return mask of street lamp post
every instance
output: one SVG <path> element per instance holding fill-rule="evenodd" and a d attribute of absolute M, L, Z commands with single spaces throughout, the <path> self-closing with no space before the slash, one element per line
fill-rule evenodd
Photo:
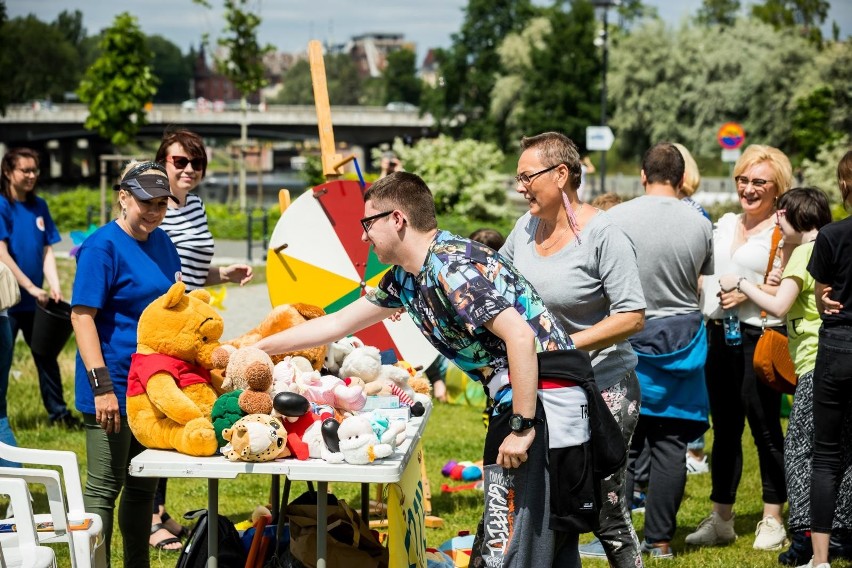
<path fill-rule="evenodd" d="M 608 58 L 608 11 L 610 7 L 616 7 L 621 4 L 621 0 L 593 0 L 593 6 L 603 8 L 602 26 L 602 32 L 599 38 L 600 42 L 594 42 L 602 48 L 602 73 L 601 96 L 601 117 L 600 126 L 606 126 L 607 122 L 607 80 Z M 600 164 L 600 194 L 605 193 L 606 165 L 606 151 L 601 151 Z"/>

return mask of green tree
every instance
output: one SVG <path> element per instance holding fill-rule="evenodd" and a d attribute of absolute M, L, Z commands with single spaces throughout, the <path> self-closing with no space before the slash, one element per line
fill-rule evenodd
<path fill-rule="evenodd" d="M 740 0 L 703 0 L 702 5 L 699 9 L 696 15 L 696 21 L 701 24 L 706 25 L 711 25 L 730 26 L 734 25 L 741 7 Z"/>
<path fill-rule="evenodd" d="M 147 37 L 148 44 L 153 54 L 152 66 L 154 74 L 161 83 L 153 102 L 162 103 L 176 103 L 188 99 L 190 92 L 190 80 L 192 73 L 192 68 L 190 62 L 181 52 L 179 47 L 159 34 Z"/>
<path fill-rule="evenodd" d="M 852 146 L 852 138 L 848 135 L 822 146 L 814 159 L 805 159 L 802 164 L 803 171 L 805 178 L 805 184 L 818 187 L 828 194 L 833 203 L 841 205 L 841 197 L 837 180 L 837 166 L 840 160 Z M 843 214 L 841 218 L 847 216 Z"/>
<path fill-rule="evenodd" d="M 798 29 L 803 36 L 816 45 L 822 45 L 822 35 L 820 29 L 827 17 L 830 4 L 829 0 L 765 0 L 760 4 L 754 4 L 751 9 L 752 15 L 756 18 L 772 26 L 776 29 Z"/>
<path fill-rule="evenodd" d="M 419 105 L 422 86 L 422 81 L 416 76 L 416 53 L 410 49 L 401 49 L 388 54 L 383 77 L 385 96 L 384 102 L 401 101 Z"/>
<path fill-rule="evenodd" d="M 496 124 L 490 115 L 491 95 L 497 75 L 501 69 L 497 50 L 501 42 L 509 33 L 522 31 L 535 12 L 530 0 L 468 0 L 461 30 L 452 36 L 452 47 L 436 52 L 440 76 L 438 86 L 424 97 L 425 109 L 432 113 L 443 129 L 481 140 L 500 140 L 504 124 Z"/>
<path fill-rule="evenodd" d="M 349 56 L 345 54 L 333 54 L 324 57 L 329 100 L 332 105 L 354 105 L 361 104 L 362 90 L 362 81 L 359 77 L 357 67 Z M 308 105 L 314 103 L 313 90 L 309 62 L 305 60 L 300 60 L 287 71 L 282 80 L 282 90 L 273 102 L 281 104 L 297 104 Z"/>
<path fill-rule="evenodd" d="M 617 132 L 617 144 L 624 157 L 638 158 L 652 143 L 668 139 L 682 142 L 697 156 L 715 156 L 720 149 L 714 135 L 721 124 L 733 120 L 744 124 L 748 142 L 770 144 L 789 152 L 794 148 L 791 120 L 782 118 L 794 116 L 799 86 L 808 82 L 818 52 L 803 39 L 778 31 L 760 21 L 740 19 L 730 28 L 698 26 L 686 23 L 674 31 L 660 22 L 650 22 L 622 38 L 612 52 L 612 71 L 609 82 L 611 99 L 618 102 L 610 123 Z"/>
<path fill-rule="evenodd" d="M 530 55 L 530 72 L 524 78 L 524 87 L 521 92 L 522 107 L 518 121 L 522 132 L 529 133 L 558 130 L 584 145 L 586 126 L 599 123 L 601 62 L 593 44 L 598 27 L 592 5 L 584 0 L 577 0 L 571 4 L 569 13 L 555 7 L 546 12 L 551 24 L 551 31 L 542 37 L 541 47 L 533 43 Z"/>
<path fill-rule="evenodd" d="M 434 196 L 436 211 L 440 214 L 453 213 L 481 221 L 491 221 L 503 218 L 509 214 L 506 202 L 506 176 L 499 171 L 504 158 L 503 153 L 493 144 L 470 139 L 456 141 L 448 136 L 443 135 L 433 139 L 422 139 L 412 146 L 407 146 L 400 139 L 394 140 L 393 149 L 405 165 L 406 169 L 416 173 L 427 180 Z M 376 161 L 380 158 L 381 150 L 375 150 L 373 157 Z M 472 169 L 471 164 L 477 165 Z"/>
<path fill-rule="evenodd" d="M 257 30 L 261 22 L 261 18 L 247 7 L 248 0 L 224 0 L 226 26 L 224 36 L 218 39 L 218 44 L 226 51 L 226 55 L 216 58 L 215 62 L 217 70 L 230 79 L 244 98 L 266 86 L 265 70 L 262 60 L 264 55 L 274 48 L 270 45 L 261 46 L 257 39 Z"/>
<path fill-rule="evenodd" d="M 156 93 L 158 81 L 152 72 L 151 63 L 153 56 L 146 43 L 146 38 L 139 28 L 136 18 L 127 12 L 117 15 L 111 27 L 105 30 L 100 46 L 101 54 L 85 75 L 78 90 L 79 98 L 89 106 L 89 115 L 85 124 L 86 129 L 94 130 L 117 145 L 124 145 L 130 143 L 146 119 L 143 109 Z"/>
<path fill-rule="evenodd" d="M 831 127 L 831 114 L 834 101 L 834 94 L 831 88 L 827 86 L 821 86 L 812 91 L 809 95 L 797 100 L 792 120 L 793 131 L 792 135 L 795 148 L 802 157 L 813 160 L 823 144 L 830 144 L 843 137 L 842 133 L 833 131 Z"/>
<path fill-rule="evenodd" d="M 33 15 L 6 20 L 0 31 L 4 45 L 0 53 L 0 92 L 4 93 L 0 98 L 10 102 L 25 102 L 29 100 L 47 98 L 61 101 L 65 91 L 74 89 L 79 81 L 78 58 L 76 50 L 57 26 L 40 21 Z"/>

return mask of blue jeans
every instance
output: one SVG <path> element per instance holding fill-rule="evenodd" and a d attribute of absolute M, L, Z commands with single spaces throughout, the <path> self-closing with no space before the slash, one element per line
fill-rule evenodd
<path fill-rule="evenodd" d="M 13 358 L 14 344 L 11 328 L 8 316 L 2 315 L 0 318 L 0 442 L 13 446 L 17 446 L 16 439 L 8 421 L 7 410 L 7 395 L 9 383 L 9 376 Z M 0 467 L 12 467 L 21 465 L 0 458 Z"/>
<path fill-rule="evenodd" d="M 60 372 L 57 360 L 32 353 L 33 358 L 38 374 L 40 390 L 44 406 L 51 421 L 55 421 L 65 418 L 70 412 L 64 399 Z M 11 331 L 13 340 L 17 335 L 19 329 L 22 333 L 28 346 L 31 342 L 34 316 L 34 312 L 17 312 L 10 314 Z"/>
<path fill-rule="evenodd" d="M 830 534 L 843 461 L 842 448 L 843 422 L 852 402 L 852 326 L 820 328 L 818 352 L 814 372 L 813 416 L 814 420 L 814 443 L 811 480 L 811 531 Z"/>

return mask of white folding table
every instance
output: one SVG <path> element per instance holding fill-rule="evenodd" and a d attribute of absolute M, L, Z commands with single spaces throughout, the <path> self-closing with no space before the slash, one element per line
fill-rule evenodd
<path fill-rule="evenodd" d="M 375 483 L 394 483 L 399 481 L 423 433 L 431 411 L 431 405 L 426 405 L 426 412 L 422 417 L 410 419 L 407 424 L 406 439 L 391 456 L 366 465 L 332 464 L 319 459 L 299 460 L 289 458 L 263 463 L 231 462 L 222 456 L 208 457 L 194 457 L 173 451 L 155 450 L 145 450 L 132 460 L 129 469 L 131 475 L 142 477 L 185 478 L 206 478 L 208 482 L 208 527 L 218 527 L 218 479 L 234 479 L 241 474 L 263 474 L 284 475 L 294 481 L 311 481 L 317 483 L 317 520 L 318 524 L 317 547 L 317 568 L 326 568 L 327 522 L 327 496 L 329 482 Z M 218 531 L 212 528 L 208 533 L 208 567 L 217 568 L 218 546 Z"/>

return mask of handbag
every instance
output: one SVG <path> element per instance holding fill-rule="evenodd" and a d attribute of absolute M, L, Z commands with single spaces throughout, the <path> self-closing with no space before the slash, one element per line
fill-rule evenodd
<path fill-rule="evenodd" d="M 21 300 L 20 287 L 14 275 L 9 267 L 4 263 L 0 262 L 0 310 L 6 310 L 18 304 Z"/>
<path fill-rule="evenodd" d="M 387 568 L 389 564 L 389 550 L 383 546 L 364 520 L 343 500 L 339 500 L 333 495 L 329 493 L 327 511 L 327 550 L 326 567 L 331 568 Z M 290 532 L 290 554 L 305 566 L 314 568 L 317 564 L 316 548 L 317 544 L 317 492 L 308 491 L 286 506 L 286 516 L 289 522 Z"/>
<path fill-rule="evenodd" d="M 779 392 L 787 394 L 794 394 L 797 382 L 797 377 L 794 364 L 789 354 L 788 337 L 774 330 L 766 328 L 766 312 L 761 310 L 762 324 L 762 333 L 756 344 L 753 359 L 753 365 L 755 374 L 760 381 Z M 774 259 L 780 242 L 781 236 L 780 228 L 776 226 L 772 236 L 770 255 L 764 279 L 765 283 L 772 268 Z"/>

